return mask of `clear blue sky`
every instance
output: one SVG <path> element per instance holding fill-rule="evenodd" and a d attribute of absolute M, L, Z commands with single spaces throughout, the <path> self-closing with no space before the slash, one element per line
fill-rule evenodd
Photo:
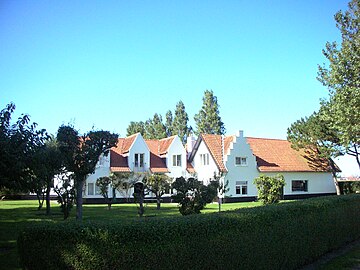
<path fill-rule="evenodd" d="M 328 96 L 327 89 L 316 80 L 317 65 L 326 62 L 322 54 L 326 41 L 341 40 L 333 16 L 339 9 L 346 10 L 348 1 L 337 0 L 209 1 L 24 1 L 0 0 L 0 109 L 10 102 L 17 104 L 16 115 L 26 113 L 43 128 L 54 134 L 59 126 L 70 122 L 82 132 L 88 131 L 93 127 L 119 133 L 123 137 L 130 121 L 143 121 L 158 113 L 164 116 L 167 110 L 174 110 L 179 99 L 184 102 L 192 125 L 194 125 L 193 117 L 201 107 L 204 90 L 212 88 L 220 104 L 220 113 L 228 134 L 233 134 L 240 129 L 244 130 L 246 136 L 276 138 L 286 138 L 286 131 L 292 122 L 317 110 L 319 106 L 319 99 Z"/>

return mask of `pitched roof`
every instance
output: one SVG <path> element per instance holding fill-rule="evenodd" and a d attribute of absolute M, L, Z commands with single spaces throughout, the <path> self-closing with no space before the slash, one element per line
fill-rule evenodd
<path fill-rule="evenodd" d="M 169 142 L 160 142 L 163 140 L 145 140 L 146 143 L 150 151 L 150 171 L 153 173 L 165 173 L 169 172 L 166 165 L 166 162 L 161 158 L 160 153 L 160 148 L 161 144 L 165 145 Z M 162 151 L 166 148 L 164 145 Z"/>
<path fill-rule="evenodd" d="M 130 168 L 128 166 L 128 161 L 127 157 L 122 154 L 122 149 L 125 138 L 119 138 L 118 141 L 118 143 L 116 147 L 112 147 L 110 151 L 110 170 L 113 172 L 130 172 Z"/>
<path fill-rule="evenodd" d="M 201 134 L 200 136 L 201 138 L 204 142 L 208 149 L 216 164 L 218 168 L 221 172 L 227 172 L 227 170 L 224 164 L 223 157 L 223 142 L 222 137 L 221 135 L 207 134 Z"/>
<path fill-rule="evenodd" d="M 174 136 L 173 136 L 159 140 L 159 148 L 158 150 L 160 155 L 166 154 L 168 151 L 171 144 L 176 136 L 175 134 Z"/>
<path fill-rule="evenodd" d="M 252 151 L 256 158 L 257 164 L 259 171 L 264 172 L 313 172 L 319 171 L 317 172 L 332 171 L 328 160 L 319 157 L 315 151 L 308 151 L 302 150 L 298 151 L 292 148 L 291 147 L 291 143 L 286 140 L 255 138 L 247 137 L 246 139 Z"/>

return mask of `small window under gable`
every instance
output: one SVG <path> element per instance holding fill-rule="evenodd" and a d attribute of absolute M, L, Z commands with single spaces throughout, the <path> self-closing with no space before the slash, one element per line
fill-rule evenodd
<path fill-rule="evenodd" d="M 88 195 L 94 195 L 94 183 L 88 183 Z"/>
<path fill-rule="evenodd" d="M 205 165 L 209 165 L 209 153 L 205 153 L 207 154 L 200 154 L 200 164 L 204 166 Z"/>
<path fill-rule="evenodd" d="M 144 167 L 144 153 L 135 153 L 134 160 L 135 167 Z"/>
<path fill-rule="evenodd" d="M 247 157 L 235 157 L 235 165 L 238 166 L 247 166 Z"/>
<path fill-rule="evenodd" d="M 174 155 L 172 156 L 173 158 L 173 167 L 181 167 L 181 155 Z"/>
<path fill-rule="evenodd" d="M 248 193 L 248 181 L 236 181 L 236 187 L 235 185 L 236 193 L 236 194 L 243 195 L 249 194 Z"/>

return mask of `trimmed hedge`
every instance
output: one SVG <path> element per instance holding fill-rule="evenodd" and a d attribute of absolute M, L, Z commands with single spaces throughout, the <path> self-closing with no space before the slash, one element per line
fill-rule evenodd
<path fill-rule="evenodd" d="M 360 237 L 360 195 L 355 195 L 316 198 L 268 206 L 244 209 L 220 213 L 171 218 L 145 218 L 123 223 L 74 223 L 42 224 L 28 228 L 20 234 L 18 241 L 20 257 L 24 269 L 189 269 L 295 269 L 314 260 L 325 253 Z"/>

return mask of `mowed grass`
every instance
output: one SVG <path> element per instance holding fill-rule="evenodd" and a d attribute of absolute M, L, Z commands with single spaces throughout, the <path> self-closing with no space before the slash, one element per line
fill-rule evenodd
<path fill-rule="evenodd" d="M 75 207 L 73 208 L 69 219 L 64 221 L 59 206 L 56 202 L 52 202 L 51 213 L 50 217 L 45 215 L 45 210 L 37 210 L 38 203 L 34 200 L 6 201 L 0 201 L 0 269 L 21 269 L 19 262 L 16 244 L 17 237 L 20 231 L 28 226 L 44 221 L 58 223 L 56 222 L 67 222 L 75 220 Z M 137 206 L 134 204 L 119 204 L 113 205 L 111 210 L 107 210 L 107 205 L 84 205 L 83 210 L 83 221 L 100 221 L 123 220 L 129 222 L 136 222 L 139 218 L 137 212 Z M 146 204 L 145 211 L 145 218 L 149 218 L 157 216 L 170 218 L 174 216 L 181 216 L 178 210 L 177 204 L 162 204 L 160 210 L 156 210 L 156 204 Z M 249 202 L 245 203 L 233 203 L 223 204 L 221 209 L 222 211 L 231 210 L 247 207 L 255 207 L 261 204 L 258 202 Z M 218 211 L 218 203 L 208 204 L 202 212 L 205 214 Z"/>

